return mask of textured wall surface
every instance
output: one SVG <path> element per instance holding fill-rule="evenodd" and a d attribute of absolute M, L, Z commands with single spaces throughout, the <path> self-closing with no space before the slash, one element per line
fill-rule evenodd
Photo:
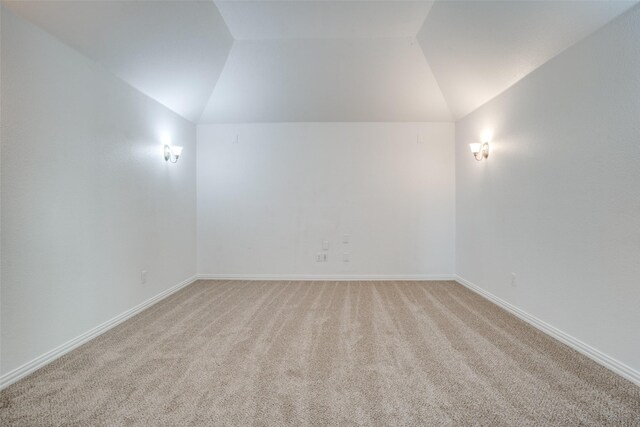
<path fill-rule="evenodd" d="M 192 276 L 195 272 L 195 126 L 130 87 L 82 56 L 7 10 L 2 10 L 2 61 L 1 78 L 2 138 L 1 191 L 2 272 L 1 279 L 2 373 L 6 373 Z M 185 147 L 183 158 L 176 164 L 167 164 L 162 157 L 162 133 Z M 147 284 L 141 284 L 141 270 L 148 271 Z"/>
<path fill-rule="evenodd" d="M 453 273 L 454 211 L 454 127 L 452 123 L 298 123 L 288 124 L 200 125 L 198 129 L 198 273 L 210 274 L 387 275 L 437 275 Z M 316 263 L 315 256 L 325 239 L 330 242 L 328 263 Z M 344 251 L 350 253 L 351 261 L 347 263 L 342 260 Z M 343 234 L 350 235 L 350 244 L 342 244 Z"/>
<path fill-rule="evenodd" d="M 462 277 L 636 370 L 640 370 L 640 285 L 640 80 L 640 7 L 635 8 L 535 71 L 498 97 L 456 124 L 456 229 L 457 273 Z M 493 131 L 492 153 L 487 161 L 475 162 L 467 144 L 479 141 L 486 130 Z M 517 274 L 513 285 L 511 273 Z"/>

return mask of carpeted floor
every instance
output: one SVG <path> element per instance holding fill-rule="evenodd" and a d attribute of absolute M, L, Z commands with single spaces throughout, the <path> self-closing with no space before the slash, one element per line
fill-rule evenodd
<path fill-rule="evenodd" d="M 640 426 L 640 388 L 545 335 L 454 282 L 263 282 L 199 281 L 1 392 L 0 424 L 29 426 L 52 425 L 137 425 L 152 426 L 221 425 L 228 426 L 267 425 L 441 425 L 459 426 L 594 425 Z"/>

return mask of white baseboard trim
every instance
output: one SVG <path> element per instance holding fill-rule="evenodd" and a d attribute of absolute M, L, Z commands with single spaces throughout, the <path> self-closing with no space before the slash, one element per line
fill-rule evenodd
<path fill-rule="evenodd" d="M 111 319 L 95 327 L 75 338 L 53 349 L 15 369 L 1 376 L 0 377 L 0 390 L 14 383 L 60 357 L 123 322 L 156 303 L 194 282 L 197 280 L 197 276 L 193 276 L 147 300 Z"/>
<path fill-rule="evenodd" d="M 625 378 L 640 386 L 640 372 L 586 344 L 566 333 L 518 308 L 467 280 L 459 276 L 445 274 L 439 275 L 271 275 L 267 274 L 255 275 L 233 274 L 202 274 L 191 277 L 92 329 L 21 366 L 5 374 L 0 377 L 0 390 L 5 388 L 83 344 L 98 336 L 179 290 L 198 280 L 288 280 L 311 281 L 384 281 L 391 280 L 414 281 L 431 281 L 454 280 L 525 321 L 538 329 Z"/>
<path fill-rule="evenodd" d="M 568 334 L 524 311 L 485 290 L 460 276 L 456 276 L 455 280 L 462 285 L 480 295 L 550 336 L 558 340 L 591 359 L 621 376 L 640 386 L 640 372 L 611 357 Z"/>
<path fill-rule="evenodd" d="M 277 281 L 285 280 L 304 281 L 451 281 L 455 280 L 456 275 L 450 274 L 422 275 L 307 275 L 285 274 L 200 274 L 196 276 L 200 280 L 255 280 L 266 281 L 270 280 Z"/>

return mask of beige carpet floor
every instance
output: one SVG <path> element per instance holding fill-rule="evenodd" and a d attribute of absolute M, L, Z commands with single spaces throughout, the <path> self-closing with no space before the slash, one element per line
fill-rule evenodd
<path fill-rule="evenodd" d="M 263 282 L 199 281 L 1 392 L 0 424 L 28 426 L 55 425 L 93 426 L 98 425 L 184 426 L 193 425 L 256 426 L 277 425 L 446 425 L 453 426 L 602 425 L 640 426 L 640 388 L 545 335 L 454 282 Z"/>

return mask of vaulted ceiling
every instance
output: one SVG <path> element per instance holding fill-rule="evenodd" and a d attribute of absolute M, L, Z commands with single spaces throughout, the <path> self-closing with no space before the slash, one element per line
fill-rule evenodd
<path fill-rule="evenodd" d="M 444 1 L 435 3 L 417 36 L 455 119 L 460 118 L 482 105 L 567 48 L 595 31 L 632 6 L 633 2 L 611 0 L 597 1 L 567 1 L 540 0 L 536 1 Z"/>
<path fill-rule="evenodd" d="M 214 3 L 210 0 L 200 1 L 54 1 L 10 1 L 2 3 L 12 10 L 50 33 L 62 41 L 99 63 L 135 88 L 191 121 L 198 121 L 222 71 L 233 42 L 233 38 Z"/>
<path fill-rule="evenodd" d="M 288 1 L 79 1 L 2 1 L 4 5 L 97 62 L 134 87 L 193 122 L 394 121 L 446 121 L 459 119 L 495 96 L 568 47 L 583 39 L 632 6 L 637 1 L 520 1 Z"/>

